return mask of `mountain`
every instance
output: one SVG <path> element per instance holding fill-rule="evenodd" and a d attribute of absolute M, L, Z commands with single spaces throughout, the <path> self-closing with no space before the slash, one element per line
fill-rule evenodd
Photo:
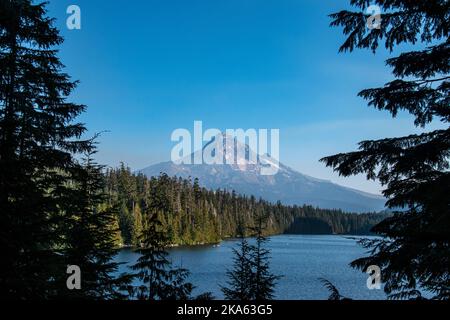
<path fill-rule="evenodd" d="M 153 165 L 138 171 L 148 177 L 155 176 L 165 173 L 170 176 L 176 176 L 184 178 L 198 178 L 201 185 L 209 189 L 221 189 L 234 190 L 238 193 L 262 198 L 272 202 L 279 202 L 289 205 L 301 205 L 306 204 L 328 209 L 339 209 L 349 212 L 368 212 L 385 210 L 385 199 L 380 196 L 341 186 L 328 181 L 314 178 L 296 171 L 274 160 L 268 155 L 258 155 L 245 144 L 240 142 L 235 138 L 222 134 L 223 147 L 217 146 L 211 154 L 222 159 L 229 159 L 234 156 L 235 161 L 231 164 L 177 164 L 171 161 Z M 211 150 L 211 144 L 219 141 L 216 136 L 212 141 L 205 145 L 202 150 L 192 154 L 183 160 L 192 163 L 195 157 L 202 159 L 203 152 L 207 149 Z M 268 165 L 276 166 L 277 173 L 273 175 L 262 175 L 261 170 Z M 251 156 L 255 157 L 256 161 L 250 162 Z"/>

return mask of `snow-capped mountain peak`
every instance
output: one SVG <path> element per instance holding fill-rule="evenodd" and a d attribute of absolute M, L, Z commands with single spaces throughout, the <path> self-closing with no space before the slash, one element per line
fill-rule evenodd
<path fill-rule="evenodd" d="M 280 201 L 285 204 L 296 205 L 307 204 L 323 208 L 338 209 L 356 212 L 367 212 L 384 210 L 385 199 L 383 197 L 367 193 L 308 176 L 289 168 L 267 154 L 258 154 L 247 144 L 240 141 L 235 137 L 222 133 L 214 138 L 200 149 L 189 156 L 181 163 L 166 162 L 153 165 L 139 171 L 147 176 L 158 176 L 163 173 L 184 178 L 199 179 L 200 184 L 209 189 L 221 189 L 234 190 L 239 193 L 259 197 L 272 202 Z M 262 168 L 276 168 L 276 175 L 261 175 Z M 201 160 L 199 165 L 193 161 L 196 157 Z"/>

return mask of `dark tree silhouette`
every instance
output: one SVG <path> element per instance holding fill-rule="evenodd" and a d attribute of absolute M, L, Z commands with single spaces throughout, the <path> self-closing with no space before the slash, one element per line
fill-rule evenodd
<path fill-rule="evenodd" d="M 277 281 L 280 277 L 275 275 L 270 272 L 270 251 L 264 247 L 268 240 L 263 234 L 265 227 L 267 217 L 258 212 L 255 216 L 255 221 L 254 226 L 249 228 L 253 236 L 255 236 L 255 245 L 250 245 L 246 238 L 246 229 L 241 218 L 239 219 L 238 226 L 238 231 L 240 242 L 238 249 L 233 249 L 234 255 L 234 266 L 232 270 L 227 271 L 228 280 L 228 287 L 223 287 L 222 290 L 226 299 L 233 300 L 268 300 L 273 299 L 274 288 Z"/>
<path fill-rule="evenodd" d="M 233 261 L 233 269 L 227 271 L 228 283 L 228 287 L 221 287 L 222 291 L 226 299 L 231 300 L 241 300 L 248 301 L 253 299 L 252 293 L 253 277 L 254 276 L 252 267 L 251 256 L 251 247 L 246 238 L 246 229 L 241 218 L 238 223 L 238 229 L 237 233 L 240 240 L 239 247 L 233 249 L 234 256 Z"/>
<path fill-rule="evenodd" d="M 257 211 L 255 219 L 255 226 L 251 228 L 252 231 L 256 238 L 255 237 L 256 244 L 251 247 L 251 260 L 254 270 L 254 277 L 251 285 L 252 291 L 253 300 L 268 300 L 273 299 L 274 289 L 276 282 L 280 277 L 271 273 L 270 268 L 270 251 L 265 246 L 269 240 L 264 235 L 265 226 L 267 225 L 267 215 Z"/>
<path fill-rule="evenodd" d="M 53 20 L 46 16 L 45 4 L 34 4 L 29 0 L 0 0 L 0 227 L 0 247 L 2 251 L 0 262 L 0 296 L 11 299 L 48 298 L 55 294 L 55 280 L 67 271 L 63 260 L 53 249 L 64 245 L 64 240 L 61 236 L 63 226 L 61 212 L 68 208 L 64 200 L 70 192 L 69 187 L 70 176 L 67 174 L 74 165 L 73 154 L 89 150 L 89 142 L 78 140 L 85 130 L 82 124 L 73 123 L 74 119 L 85 110 L 84 106 L 68 102 L 67 98 L 77 84 L 70 81 L 69 76 L 61 71 L 63 66 L 56 55 L 55 47 L 63 41 L 53 24 Z"/>
<path fill-rule="evenodd" d="M 189 271 L 182 268 L 173 268 L 171 262 L 168 258 L 168 254 L 166 248 L 170 243 L 163 229 L 157 213 L 153 212 L 148 214 L 146 219 L 141 242 L 143 247 L 136 250 L 141 255 L 136 264 L 132 266 L 132 269 L 138 271 L 137 275 L 143 283 L 137 290 L 137 298 L 141 300 L 188 300 L 193 289 L 193 285 L 185 280 L 189 275 Z"/>
<path fill-rule="evenodd" d="M 336 301 L 345 300 L 352 300 L 341 295 L 338 289 L 328 280 L 323 278 L 319 278 L 319 279 L 325 287 L 329 290 L 330 294 L 328 300 L 338 300 Z"/>
<path fill-rule="evenodd" d="M 68 265 L 78 265 L 82 273 L 81 290 L 62 291 L 61 295 L 70 298 L 95 299 L 105 300 L 114 299 L 125 299 L 124 290 L 131 284 L 132 276 L 126 274 L 116 277 L 119 264 L 113 261 L 117 251 L 115 243 L 115 235 L 118 228 L 116 207 L 106 204 L 105 179 L 103 172 L 103 167 L 95 163 L 92 157 L 95 153 L 95 147 L 88 153 L 80 166 L 73 169 L 72 180 L 73 191 L 70 200 L 74 202 L 72 208 L 65 213 L 66 226 L 64 256 Z"/>
<path fill-rule="evenodd" d="M 356 48 L 369 48 L 375 52 L 382 43 L 390 52 L 399 44 L 416 45 L 416 51 L 404 52 L 386 61 L 396 79 L 379 88 L 363 90 L 359 95 L 368 100 L 370 106 L 390 112 L 394 118 L 402 110 L 414 116 L 416 126 L 425 127 L 434 120 L 439 120 L 447 128 L 424 133 L 372 141 L 364 141 L 359 144 L 359 151 L 331 156 L 321 160 L 344 176 L 365 173 L 368 179 L 378 179 L 385 188 L 383 192 L 388 199 L 387 205 L 396 212 L 373 228 L 374 232 L 384 237 L 380 240 L 366 240 L 362 242 L 365 247 L 371 249 L 370 256 L 353 261 L 351 266 L 364 270 L 370 265 L 378 265 L 382 270 L 382 279 L 385 283 L 385 290 L 390 298 L 417 298 L 420 294 L 419 290 L 426 290 L 432 293 L 435 299 L 450 299 L 450 176 L 449 167 L 450 145 L 450 131 L 448 124 L 450 117 L 449 99 L 450 43 L 449 37 L 450 23 L 450 2 L 445 0 L 412 1 L 408 0 L 351 0 L 351 4 L 363 10 L 371 3 L 379 5 L 382 11 L 380 29 L 369 30 L 366 26 L 367 15 L 361 12 L 342 11 L 331 15 L 333 21 L 331 26 L 341 26 L 348 37 L 339 51 L 352 51 Z"/>

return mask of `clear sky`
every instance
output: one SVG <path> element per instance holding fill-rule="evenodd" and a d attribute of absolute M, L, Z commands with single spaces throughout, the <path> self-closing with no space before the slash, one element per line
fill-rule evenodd
<path fill-rule="evenodd" d="M 402 135 L 417 132 L 410 118 L 402 113 L 395 121 L 386 113 L 369 108 L 364 100 L 357 97 L 357 93 L 364 88 L 377 87 L 390 80 L 391 76 L 383 61 L 390 55 L 383 50 L 375 55 L 368 51 L 339 54 L 338 49 L 344 38 L 340 29 L 330 28 L 328 14 L 347 8 L 347 0 L 77 0 L 50 0 L 50 15 L 57 18 L 57 24 L 66 40 L 61 49 L 60 56 L 70 75 L 81 82 L 71 100 L 88 105 L 89 109 L 80 119 L 87 124 L 91 133 L 108 130 L 100 139 L 99 162 L 113 167 L 123 161 L 133 169 L 140 169 L 155 163 L 169 160 L 171 149 L 174 145 L 170 138 L 172 131 L 178 128 L 193 130 L 194 120 L 202 120 L 205 128 L 231 129 L 236 128 L 280 128 L 280 161 L 303 173 L 373 193 L 380 193 L 380 186 L 375 182 L 366 181 L 364 177 L 341 178 L 317 161 L 322 157 L 336 153 L 354 150 L 360 140 Z M 69 31 L 66 27 L 66 9 L 71 3 L 81 7 L 82 29 Z"/>

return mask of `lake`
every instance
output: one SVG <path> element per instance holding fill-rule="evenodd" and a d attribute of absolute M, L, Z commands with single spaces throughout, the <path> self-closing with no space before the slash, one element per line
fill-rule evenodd
<path fill-rule="evenodd" d="M 355 240 L 343 236 L 331 235 L 281 235 L 271 237 L 267 246 L 271 251 L 271 269 L 273 273 L 284 276 L 278 281 L 275 291 L 276 299 L 299 300 L 307 300 L 328 299 L 328 292 L 318 278 L 325 278 L 331 281 L 340 291 L 342 295 L 355 299 L 373 300 L 386 299 L 386 296 L 382 290 L 369 290 L 366 285 L 368 275 L 348 267 L 351 261 L 365 255 L 365 250 L 358 245 Z M 177 247 L 170 250 L 170 256 L 174 264 L 189 269 L 191 273 L 189 280 L 196 286 L 194 294 L 211 291 L 217 299 L 224 298 L 219 287 L 226 284 L 227 280 L 226 273 L 227 268 L 232 268 L 233 258 L 232 248 L 238 246 L 238 240 L 227 240 L 216 246 Z M 138 256 L 132 249 L 122 249 L 116 258 L 116 261 L 132 264 L 137 260 Z M 119 272 L 127 271 L 127 265 L 121 265 Z"/>

